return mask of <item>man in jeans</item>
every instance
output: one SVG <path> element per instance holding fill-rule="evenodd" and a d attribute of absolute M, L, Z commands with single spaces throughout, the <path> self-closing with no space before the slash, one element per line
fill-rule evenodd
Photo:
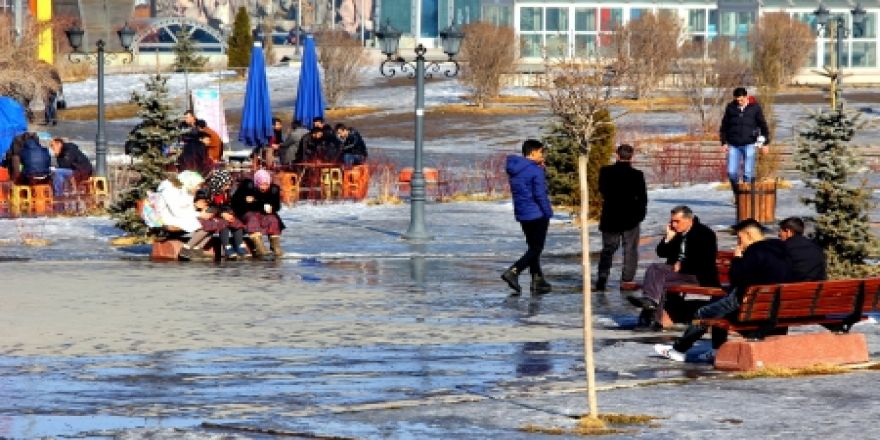
<path fill-rule="evenodd" d="M 527 251 L 517 262 L 500 276 L 514 291 L 513 295 L 519 295 L 522 291 L 518 281 L 519 274 L 528 266 L 532 278 L 531 293 L 537 295 L 548 293 L 552 290 L 551 285 L 544 279 L 540 263 L 540 256 L 543 250 L 550 218 L 553 214 L 548 194 L 544 169 L 544 146 L 539 140 L 529 139 L 522 144 L 522 156 L 511 155 L 507 157 L 506 170 L 509 176 L 509 180 L 514 207 L 515 218 L 521 225 L 528 247 Z"/>
<path fill-rule="evenodd" d="M 750 286 L 788 282 L 790 278 L 790 266 L 787 260 L 786 248 L 780 239 L 764 239 L 763 228 L 759 222 L 750 218 L 742 221 L 733 227 L 738 241 L 731 264 L 729 275 L 731 286 L 727 295 L 697 310 L 694 319 L 706 319 L 727 317 L 737 315 L 743 294 Z M 683 334 L 673 345 L 657 344 L 654 347 L 656 353 L 678 362 L 684 362 L 686 352 L 708 331 L 705 326 L 690 325 Z M 727 339 L 727 329 L 712 327 L 712 350 L 701 355 L 700 361 L 713 361 L 715 353 Z"/>
<path fill-rule="evenodd" d="M 633 168 L 631 164 L 634 149 L 631 145 L 621 144 L 616 151 L 617 160 L 615 164 L 601 167 L 599 174 L 598 185 L 603 200 L 603 204 L 599 226 L 602 236 L 603 245 L 598 264 L 598 273 L 595 290 L 604 292 L 610 271 L 614 254 L 622 241 L 624 262 L 621 274 L 621 284 L 632 282 L 635 276 L 638 262 L 638 246 L 640 231 L 640 223 L 645 219 L 647 204 L 647 196 L 645 180 L 642 172 Z"/>
<path fill-rule="evenodd" d="M 717 239 L 714 231 L 701 223 L 688 206 L 680 205 L 671 210 L 670 221 L 666 228 L 666 233 L 656 248 L 657 255 L 662 258 L 666 258 L 666 263 L 652 263 L 646 270 L 643 283 L 643 295 L 626 297 L 632 304 L 642 309 L 636 331 L 659 331 L 661 327 L 660 321 L 664 308 L 667 287 L 672 285 L 691 284 L 714 287 L 720 285 L 715 261 L 717 252 Z"/>
<path fill-rule="evenodd" d="M 770 143 L 770 133 L 761 106 L 756 102 L 750 100 L 746 88 L 738 87 L 733 92 L 734 100 L 727 105 L 722 120 L 720 130 L 720 139 L 722 147 L 727 155 L 727 168 L 728 176 L 734 192 L 739 180 L 739 174 L 740 162 L 744 163 L 743 170 L 743 181 L 751 183 L 755 181 L 756 150 L 760 140 L 762 153 L 766 153 L 767 149 L 766 145 Z"/>

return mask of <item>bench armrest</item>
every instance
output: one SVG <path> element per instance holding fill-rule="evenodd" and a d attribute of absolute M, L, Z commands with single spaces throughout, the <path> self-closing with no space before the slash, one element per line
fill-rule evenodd
<path fill-rule="evenodd" d="M 666 288 L 666 293 L 685 294 L 695 294 L 711 296 L 713 297 L 726 295 L 726 292 L 722 288 L 716 287 L 706 287 L 695 285 L 674 285 Z"/>

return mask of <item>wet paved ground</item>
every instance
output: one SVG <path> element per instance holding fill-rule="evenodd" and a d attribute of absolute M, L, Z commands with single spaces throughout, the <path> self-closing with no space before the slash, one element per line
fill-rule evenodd
<path fill-rule="evenodd" d="M 0 437 L 269 438 L 268 428 L 303 438 L 319 435 L 347 438 L 541 438 L 519 430 L 527 425 L 570 427 L 585 410 L 578 231 L 564 220 L 552 223 L 544 266 L 557 291 L 547 296 L 511 298 L 497 274 L 524 249 L 508 203 L 429 204 L 429 228 L 436 240 L 416 246 L 398 238 L 407 227 L 408 206 L 306 205 L 281 212 L 289 228 L 284 237 L 285 259 L 275 263 L 199 264 L 147 262 L 143 246 L 116 250 L 106 244 L 112 229 L 107 219 L 4 220 L 0 238 L 10 240 L 23 230 L 51 238 L 48 248 L 0 246 L 5 305 L 0 309 Z M 839 376 L 735 381 L 702 364 L 676 364 L 650 356 L 651 344 L 672 339 L 677 332 L 642 335 L 627 330 L 635 313 L 612 284 L 610 292 L 593 295 L 597 374 L 601 411 L 660 415 L 657 427 L 634 427 L 612 438 L 828 438 L 864 437 L 863 421 L 880 414 L 870 403 L 879 375 L 868 370 Z M 727 225 L 732 210 L 727 193 L 695 188 L 652 191 L 651 217 L 643 224 L 643 236 L 655 237 L 670 207 L 687 199 L 709 225 Z M 879 326 L 868 323 L 857 329 L 868 334 L 871 356 L 880 356 Z M 798 213 L 798 204 L 782 203 L 777 215 Z M 651 261 L 652 240 L 644 243 L 642 267 Z M 731 245 L 731 237 L 721 234 L 722 247 Z"/>

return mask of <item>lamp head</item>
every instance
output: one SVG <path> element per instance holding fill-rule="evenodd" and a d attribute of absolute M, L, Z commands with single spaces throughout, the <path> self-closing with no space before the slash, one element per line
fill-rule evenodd
<path fill-rule="evenodd" d="M 122 48 L 127 51 L 131 48 L 135 34 L 135 31 L 125 23 L 123 27 L 117 32 Z"/>
<path fill-rule="evenodd" d="M 448 55 L 450 59 L 457 55 L 460 50 L 461 45 L 465 35 L 464 33 L 458 25 L 453 24 L 448 27 L 439 33 L 444 53 Z"/>
<path fill-rule="evenodd" d="M 69 44 L 73 48 L 74 52 L 78 52 L 80 47 L 82 46 L 82 39 L 85 32 L 77 26 L 75 25 L 66 30 L 65 33 L 68 39 Z"/>
<path fill-rule="evenodd" d="M 390 20 L 387 20 L 379 29 L 376 33 L 376 36 L 379 40 L 381 50 L 383 54 L 390 58 L 397 53 L 398 49 L 401 32 L 396 29 L 390 24 Z"/>

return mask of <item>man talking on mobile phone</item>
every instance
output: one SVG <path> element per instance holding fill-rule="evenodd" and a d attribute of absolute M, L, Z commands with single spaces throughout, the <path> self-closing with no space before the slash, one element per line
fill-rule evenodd
<path fill-rule="evenodd" d="M 632 304 L 642 309 L 635 331 L 661 331 L 660 321 L 663 311 L 666 288 L 673 285 L 692 284 L 716 287 L 720 285 L 716 264 L 717 238 L 714 231 L 701 223 L 688 206 L 681 205 L 674 207 L 671 211 L 670 221 L 666 226 L 665 234 L 656 248 L 657 255 L 662 258 L 666 258 L 666 263 L 653 263 L 646 269 L 641 296 L 632 296 L 626 297 Z"/>

